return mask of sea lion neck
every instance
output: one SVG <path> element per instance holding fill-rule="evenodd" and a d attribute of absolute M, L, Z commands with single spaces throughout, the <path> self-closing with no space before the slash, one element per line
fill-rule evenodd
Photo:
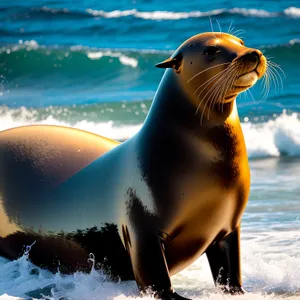
<path fill-rule="evenodd" d="M 172 70 L 167 70 L 164 75 L 161 82 L 141 131 L 143 131 L 143 135 L 152 134 L 157 130 L 159 131 L 164 130 L 170 131 L 179 130 L 195 132 L 203 132 L 214 126 L 221 126 L 226 123 L 233 112 L 235 113 L 235 99 L 230 103 L 222 105 L 217 104 L 211 109 L 209 117 L 207 111 L 203 112 L 205 117 L 201 118 L 201 107 L 197 112 L 197 108 L 186 91 L 186 87 L 184 85 L 179 79 L 179 75 Z M 200 104 L 201 99 L 199 101 Z"/>

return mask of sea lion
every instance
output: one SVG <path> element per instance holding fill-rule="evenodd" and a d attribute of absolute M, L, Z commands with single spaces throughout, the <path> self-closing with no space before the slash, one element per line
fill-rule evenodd
<path fill-rule="evenodd" d="M 241 39 L 229 34 L 212 32 L 197 35 L 184 42 L 171 57 L 156 66 L 166 69 L 145 122 L 139 132 L 128 140 L 120 144 L 100 137 L 90 137 L 88 133 L 76 132 L 71 129 L 39 126 L 12 129 L 0 133 L 0 189 L 1 193 L 0 254 L 12 259 L 20 256 L 22 245 L 32 245 L 29 257 L 35 264 L 56 271 L 59 260 L 61 271 L 70 272 L 78 268 L 86 270 L 88 254 L 92 252 L 103 268 L 112 275 L 124 279 L 135 279 L 142 292 L 151 286 L 157 297 L 164 299 L 185 299 L 177 294 L 172 287 L 170 276 L 187 267 L 203 253 L 207 255 L 215 284 L 221 286 L 226 293 L 243 293 L 240 265 L 240 223 L 248 198 L 250 179 L 247 154 L 236 105 L 236 96 L 252 86 L 264 75 L 267 66 L 266 59 L 259 50 L 246 47 Z M 90 152 L 81 151 L 86 146 Z"/>

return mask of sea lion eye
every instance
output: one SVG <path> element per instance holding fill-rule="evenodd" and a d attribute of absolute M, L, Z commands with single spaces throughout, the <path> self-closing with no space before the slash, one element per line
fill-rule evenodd
<path fill-rule="evenodd" d="M 245 45 L 244 41 L 240 40 L 241 45 L 245 46 L 243 45 Z"/>
<path fill-rule="evenodd" d="M 211 56 L 216 54 L 220 52 L 221 51 L 218 47 L 214 46 L 210 46 L 206 48 L 203 53 L 205 54 L 203 55 Z"/>

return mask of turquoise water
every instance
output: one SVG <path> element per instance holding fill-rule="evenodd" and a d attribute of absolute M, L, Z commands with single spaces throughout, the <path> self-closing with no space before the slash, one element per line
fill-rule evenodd
<path fill-rule="evenodd" d="M 149 0 L 115 1 L 69 0 L 25 1 L 1 0 L 0 5 L 0 130 L 27 124 L 42 124 L 65 125 L 83 129 L 120 140 L 127 139 L 139 130 L 148 112 L 153 97 L 164 71 L 156 68 L 155 64 L 167 58 L 186 39 L 195 34 L 211 30 L 210 17 L 215 30 L 220 31 L 216 20 L 220 23 L 222 31 L 227 31 L 231 23 L 244 40 L 247 46 L 259 48 L 285 71 L 271 87 L 269 97 L 261 102 L 261 86 L 259 82 L 250 92 L 239 96 L 237 102 L 251 167 L 251 191 L 248 205 L 243 219 L 242 240 L 242 259 L 245 286 L 251 293 L 236 299 L 300 299 L 299 269 L 300 259 L 300 29 L 300 1 L 255 1 L 242 0 L 238 2 L 230 0 L 214 1 L 167 1 Z M 40 270 L 33 272 L 34 267 L 23 257 L 15 262 L 0 261 L 0 299 L 13 299 L 12 296 L 25 298 L 29 296 L 41 299 L 114 299 L 118 300 L 133 299 L 139 296 L 134 283 L 112 284 L 95 271 L 88 275 L 79 274 L 72 276 L 52 275 Z M 231 299 L 215 292 L 205 258 L 201 258 L 189 268 L 174 277 L 174 284 L 181 294 L 198 299 Z"/>

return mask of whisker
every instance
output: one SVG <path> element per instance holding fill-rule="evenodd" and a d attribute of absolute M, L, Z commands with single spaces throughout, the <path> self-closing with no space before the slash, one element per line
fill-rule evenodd
<path fill-rule="evenodd" d="M 234 65 L 229 71 L 228 69 L 228 74 L 225 74 L 224 77 L 226 76 L 227 77 L 224 81 L 224 86 L 220 85 L 219 92 L 216 93 L 217 90 L 218 92 L 218 89 L 214 89 L 216 90 L 212 93 L 211 97 L 215 95 L 216 94 L 220 94 L 220 98 L 223 98 L 223 90 L 225 96 L 227 89 L 225 92 L 226 87 L 230 81 L 230 79 L 233 79 L 233 76 L 230 76 L 235 73 L 233 72 L 238 70 L 238 65 Z M 217 100 L 217 98 L 215 98 L 212 104 L 212 107 L 214 104 Z M 220 102 L 219 104 L 219 110 L 220 108 Z"/>
<path fill-rule="evenodd" d="M 274 62 L 269 60 L 268 62 L 277 66 L 280 67 L 280 65 L 278 65 L 278 64 Z M 272 58 L 274 58 L 273 56 Z"/>
<path fill-rule="evenodd" d="M 236 36 L 237 37 L 242 38 L 244 37 L 240 34 L 246 33 L 244 32 L 246 31 L 239 29 L 237 30 L 233 32 L 232 31 L 232 35 Z"/>
<path fill-rule="evenodd" d="M 270 83 L 269 74 L 267 73 L 265 77 L 265 83 L 264 81 L 265 88 L 264 86 L 265 90 L 265 91 L 262 98 L 262 101 L 265 101 L 267 98 L 269 94 L 270 88 Z"/>
<path fill-rule="evenodd" d="M 208 113 L 207 118 L 209 121 L 210 114 L 211 108 L 212 110 L 213 104 L 218 98 L 218 94 L 221 98 L 222 97 L 221 92 L 224 88 L 225 83 L 222 83 L 225 81 L 221 82 L 221 83 L 215 86 L 210 90 L 212 90 L 210 95 L 207 100 L 204 106 L 203 111 L 204 111 L 208 103 L 210 102 L 210 104 L 208 108 Z"/>
<path fill-rule="evenodd" d="M 191 77 L 187 82 L 188 83 L 196 77 L 204 72 L 214 68 L 219 67 L 221 66 L 230 64 L 232 62 L 227 62 L 229 63 L 224 63 L 210 67 L 204 70 L 203 70 L 196 74 Z"/>
<path fill-rule="evenodd" d="M 232 76 L 232 80 L 231 81 L 229 86 L 228 84 L 228 87 L 226 91 L 226 93 L 229 88 L 230 87 L 231 87 L 233 83 L 236 79 L 238 75 L 240 72 L 238 72 L 239 67 L 238 69 L 237 67 L 237 69 L 234 76 Z M 223 96 L 222 106 L 222 110 L 221 110 L 223 114 L 225 100 Z"/>
<path fill-rule="evenodd" d="M 230 24 L 228 28 L 228 32 L 227 30 L 228 34 L 230 34 L 231 27 L 233 22 L 233 19 L 230 23 Z"/>
<path fill-rule="evenodd" d="M 269 70 L 267 67 L 267 69 L 264 76 L 263 75 L 264 85 L 264 89 L 268 87 L 266 86 L 270 84 L 270 79 Z M 262 93 L 264 91 L 263 89 Z"/>
<path fill-rule="evenodd" d="M 265 56 L 265 57 L 267 60 L 271 59 L 275 58 L 267 55 L 265 55 Z"/>
<path fill-rule="evenodd" d="M 226 69 L 214 76 L 215 77 L 217 78 L 214 78 L 214 79 L 218 78 L 216 82 L 213 85 L 206 93 L 200 102 L 197 108 L 196 113 L 196 115 L 202 103 L 208 94 L 219 81 L 221 79 L 224 72 L 222 72 L 227 70 Z M 205 88 L 198 94 L 197 99 L 198 99 L 204 90 Z M 205 108 L 203 111 L 202 109 L 202 113 L 203 115 L 205 110 Z M 201 125 L 202 123 L 202 115 L 201 116 Z M 211 78 L 209 81 L 211 82 L 213 78 Z"/>
<path fill-rule="evenodd" d="M 208 118 L 209 120 L 210 112 L 215 105 L 219 98 L 221 100 L 223 99 L 225 95 L 227 90 L 228 90 L 229 82 L 232 81 L 232 76 L 230 76 L 233 72 L 235 70 L 233 70 L 227 74 L 226 78 L 224 78 L 223 82 L 217 87 L 215 89 L 212 93 L 210 97 L 212 100 L 208 109 L 209 109 L 208 114 Z M 217 104 L 219 104 L 219 110 L 220 108 L 220 103 L 223 101 L 221 101 Z"/>
<path fill-rule="evenodd" d="M 233 75 L 232 78 L 233 78 L 231 83 L 231 87 L 235 81 L 239 75 L 239 74 L 244 73 L 245 69 L 246 69 L 244 65 L 242 69 L 241 70 L 241 66 L 239 65 L 237 70 L 236 71 Z"/>
<path fill-rule="evenodd" d="M 271 73 L 273 71 L 274 72 L 274 76 L 277 78 L 279 78 L 281 86 L 281 91 L 283 88 L 283 82 L 281 77 L 279 73 L 275 67 L 270 65 L 269 64 L 269 69 Z"/>
<path fill-rule="evenodd" d="M 209 99 L 213 99 L 212 100 L 208 108 L 208 121 L 209 119 L 210 113 L 215 104 L 218 99 L 218 98 L 223 99 L 225 96 L 227 91 L 232 84 L 233 82 L 233 76 L 231 76 L 235 70 L 233 69 L 234 70 L 229 70 L 231 71 L 227 74 L 227 78 L 224 81 L 224 83 L 219 85 L 212 93 Z"/>
<path fill-rule="evenodd" d="M 270 64 L 274 65 L 276 67 L 280 68 L 280 69 L 284 74 L 284 72 L 280 66 L 281 65 L 279 65 L 276 63 L 270 60 L 266 61 Z"/>
<path fill-rule="evenodd" d="M 244 36 L 240 34 L 234 34 L 234 36 L 240 38 L 240 39 L 244 39 Z"/>
<path fill-rule="evenodd" d="M 277 92 L 279 88 L 278 85 L 279 84 L 277 78 L 272 70 L 269 68 L 268 71 L 269 69 L 269 74 L 271 81 L 273 81 L 275 87 L 275 91 Z"/>
<path fill-rule="evenodd" d="M 225 74 L 228 70 L 229 69 L 224 69 L 224 70 L 215 75 L 204 83 L 198 87 L 196 91 L 195 90 L 194 95 L 198 89 L 199 91 L 199 87 L 200 89 L 205 83 L 205 86 L 202 91 L 198 94 L 197 99 L 198 99 L 201 94 L 207 86 L 210 83 L 214 80 L 218 79 L 218 77 L 220 77 Z"/>
<path fill-rule="evenodd" d="M 276 68 L 278 68 L 278 70 L 280 70 L 284 76 L 286 79 L 286 77 L 285 73 L 279 65 L 271 61 L 267 61 L 268 65 L 270 66 L 270 65 Z"/>
<path fill-rule="evenodd" d="M 246 90 L 248 91 L 251 97 L 254 102 L 257 102 L 254 98 L 250 90 L 251 89 Z"/>
<path fill-rule="evenodd" d="M 221 76 L 223 73 L 224 72 L 226 71 L 226 69 L 222 71 L 215 75 L 214 76 L 203 83 L 197 88 L 193 94 L 194 96 L 203 85 L 208 84 L 213 80 L 217 78 L 215 77 Z"/>
<path fill-rule="evenodd" d="M 246 90 L 244 94 L 248 97 L 248 90 Z"/>
<path fill-rule="evenodd" d="M 223 71 L 227 71 L 225 70 L 222 71 L 222 72 L 217 74 L 208 80 L 199 87 L 197 89 L 198 91 L 201 87 L 201 86 L 205 84 L 205 85 L 202 91 L 200 91 L 199 95 L 198 93 L 197 100 L 198 100 L 200 96 L 205 89 L 213 80 L 218 79 L 218 77 L 221 77 L 223 72 Z M 201 104 L 203 100 L 203 98 L 197 107 L 195 114 L 197 114 Z M 212 88 L 211 86 L 210 90 Z M 214 87 L 214 84 L 213 85 Z"/>
<path fill-rule="evenodd" d="M 239 32 L 240 33 L 245 33 L 245 30 L 239 29 L 233 32 L 235 33 L 232 34 L 235 34 Z"/>
<path fill-rule="evenodd" d="M 222 31 L 220 23 L 219 24 L 218 20 L 215 21 L 217 22 L 219 29 L 219 30 L 222 35 Z"/>
<path fill-rule="evenodd" d="M 247 89 L 246 91 L 241 93 L 241 97 L 243 97 L 243 99 L 247 99 Z"/>
<path fill-rule="evenodd" d="M 262 96 L 261 100 L 262 102 L 266 100 L 269 93 L 270 88 L 269 79 L 269 71 L 268 68 L 264 76 L 263 77 L 263 88 L 261 92 Z"/>
<path fill-rule="evenodd" d="M 211 17 L 209 17 L 211 28 L 212 32 L 214 32 L 213 24 L 212 23 Z"/>
<path fill-rule="evenodd" d="M 211 31 L 214 32 L 213 24 L 210 16 L 209 18 L 211 27 Z M 216 35 L 215 38 L 217 38 Z"/>
<path fill-rule="evenodd" d="M 280 87 L 279 86 L 279 81 L 277 77 L 277 75 L 272 69 L 269 65 L 268 68 L 268 72 L 271 79 L 271 83 L 272 81 L 275 87 L 275 92 L 279 91 Z"/>
<path fill-rule="evenodd" d="M 234 79 L 235 81 L 235 77 L 231 75 L 234 75 L 240 67 L 240 64 L 236 64 L 234 69 L 233 67 L 230 72 L 229 72 L 227 76 L 229 80 L 231 78 L 233 83 Z M 219 110 L 220 110 L 222 106 L 222 102 L 224 101 L 220 102 L 219 103 L 219 108 L 218 106 Z M 228 80 L 224 83 L 227 84 L 227 86 L 230 81 Z M 223 108 L 222 109 L 223 111 Z"/>
<path fill-rule="evenodd" d="M 202 99 L 199 104 L 197 108 L 196 114 L 197 113 L 202 103 L 209 93 L 216 87 L 218 88 L 219 87 L 218 82 L 219 84 L 220 80 L 223 80 L 222 75 L 213 85 L 207 92 Z M 208 102 L 211 97 L 209 97 L 205 104 L 204 108 L 202 110 L 201 119 L 201 123 L 202 125 L 204 113 Z M 225 71 L 229 72 L 231 70 L 226 69 Z M 197 99 L 199 96 L 202 92 L 198 95 Z M 224 74 L 220 74 L 223 75 L 224 77 Z M 234 67 L 236 67 L 235 64 Z"/>

